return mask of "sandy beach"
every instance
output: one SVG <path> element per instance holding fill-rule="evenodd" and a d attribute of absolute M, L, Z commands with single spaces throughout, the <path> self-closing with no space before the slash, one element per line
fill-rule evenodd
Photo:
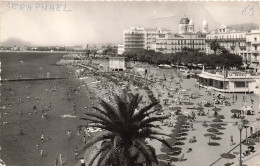
<path fill-rule="evenodd" d="M 52 76 L 66 77 L 64 80 L 29 81 L 3 82 L 1 85 L 1 118 L 0 133 L 1 159 L 8 165 L 28 166 L 31 165 L 53 165 L 54 161 L 61 153 L 66 165 L 80 165 L 79 161 L 74 159 L 74 151 L 77 146 L 80 149 L 83 145 L 83 132 L 78 133 L 77 125 L 87 124 L 79 118 L 84 116 L 84 112 L 92 111 L 92 106 L 98 106 L 98 99 L 100 98 L 113 104 L 112 94 L 118 94 L 125 92 L 134 94 L 139 92 L 143 97 L 142 107 L 151 102 L 149 95 L 152 95 L 160 101 L 161 109 L 160 113 L 167 115 L 174 114 L 166 121 L 175 124 L 178 116 L 172 108 L 179 107 L 182 114 L 186 116 L 191 116 L 193 111 L 197 118 L 192 122 L 194 130 L 189 130 L 182 141 L 184 145 L 177 145 L 185 155 L 185 161 L 172 162 L 173 164 L 183 166 L 191 165 L 202 166 L 207 166 L 217 161 L 214 165 L 223 165 L 228 162 L 227 159 L 220 159 L 220 154 L 228 152 L 236 146 L 239 142 L 239 131 L 235 123 L 240 120 L 232 118 L 231 109 L 241 109 L 244 94 L 224 94 L 231 105 L 227 106 L 219 104 L 209 107 L 202 106 L 206 116 L 199 116 L 197 108 L 203 102 L 213 103 L 213 92 L 202 88 L 198 88 L 195 78 L 188 79 L 178 78 L 176 69 L 161 69 L 143 64 L 135 64 L 135 73 L 122 75 L 120 74 L 104 73 L 113 76 L 110 78 L 100 75 L 106 71 L 107 61 L 103 61 L 97 60 L 92 67 L 96 67 L 96 64 L 102 64 L 96 74 L 88 70 L 77 66 L 71 67 L 55 65 L 62 55 L 42 55 L 31 57 L 34 55 L 18 55 L 10 58 L 5 55 L 1 55 L 2 64 L 8 64 L 8 67 L 3 65 L 3 73 L 2 77 L 8 78 L 27 77 L 40 77 L 45 76 L 47 72 Z M 211 140 L 215 146 L 208 145 L 209 138 L 204 136 L 215 118 L 213 109 L 215 106 L 220 109 L 217 113 L 224 116 L 223 122 L 225 125 L 219 131 L 222 135 L 218 135 L 218 140 Z M 254 100 L 253 109 L 257 113 L 254 115 L 250 115 L 246 117 L 250 124 L 253 124 L 259 116 L 259 97 L 253 94 L 248 94 L 248 99 Z M 259 162 L 257 157 L 253 157 L 260 152 L 259 143 L 255 143 L 255 153 L 248 156 L 244 157 L 245 162 L 255 166 Z M 162 154 L 161 149 L 161 143 L 152 140 L 147 142 L 154 147 L 157 154 Z M 162 124 L 156 124 L 160 125 L 164 133 L 171 134 L 174 126 L 162 126 Z M 85 152 L 84 156 L 87 162 L 95 148 L 91 148 Z M 228 161 L 238 163 L 238 147 L 233 150 L 229 153 L 236 154 L 236 158 Z M 72 134 L 72 138 L 69 142 L 67 133 L 69 129 Z M 193 136 L 197 137 L 195 143 L 188 143 Z M 234 139 L 234 144 L 230 146 L 230 136 L 232 135 Z M 148 76 L 144 77 L 144 70 L 138 69 L 148 69 Z M 42 109 L 46 112 L 47 116 L 42 119 Z M 136 85 L 134 80 L 143 84 L 142 86 Z M 237 95 L 237 100 L 232 101 L 233 95 Z M 245 129 L 241 132 L 244 139 L 246 131 Z M 247 149 L 247 145 L 243 145 L 243 152 Z M 41 142 L 41 135 L 44 135 L 44 142 Z M 43 150 L 43 156 L 39 155 L 41 150 Z M 206 122 L 209 127 L 202 126 Z M 111 78 L 117 80 L 117 83 L 112 81 Z M 76 108 L 73 115 L 73 110 L 74 104 Z M 22 128 L 24 135 L 19 133 Z M 7 59 L 9 63 L 2 63 Z M 248 128 L 247 134 L 249 137 L 250 133 Z M 25 63 L 19 63 L 22 59 Z M 190 148 L 193 151 L 187 152 Z M 168 99 L 167 103 L 164 99 Z"/>

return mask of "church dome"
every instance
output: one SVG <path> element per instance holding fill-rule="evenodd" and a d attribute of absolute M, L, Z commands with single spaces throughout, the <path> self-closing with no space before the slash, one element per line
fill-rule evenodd
<path fill-rule="evenodd" d="M 187 18 L 183 18 L 180 20 L 180 24 L 189 24 L 189 19 Z"/>

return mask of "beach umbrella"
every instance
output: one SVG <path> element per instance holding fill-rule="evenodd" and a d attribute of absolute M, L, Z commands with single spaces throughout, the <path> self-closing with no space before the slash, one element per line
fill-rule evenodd
<path fill-rule="evenodd" d="M 211 137 L 212 140 L 221 140 L 223 138 L 219 137 Z"/>
<path fill-rule="evenodd" d="M 206 130 L 209 132 L 218 132 L 218 130 L 214 128 L 210 128 Z"/>
<path fill-rule="evenodd" d="M 222 130 L 224 130 L 227 129 L 221 126 L 217 129 Z"/>
<path fill-rule="evenodd" d="M 237 109 L 232 109 L 231 112 L 235 114 L 236 113 L 240 113 L 242 111 Z"/>
<path fill-rule="evenodd" d="M 186 143 L 179 141 L 174 144 L 176 145 L 184 145 Z"/>
<path fill-rule="evenodd" d="M 232 159 L 236 157 L 234 154 L 228 153 L 225 153 L 221 154 L 221 157 L 227 159 Z"/>
<path fill-rule="evenodd" d="M 216 111 L 220 111 L 221 109 L 220 108 L 216 108 L 216 107 L 211 110 Z"/>
<path fill-rule="evenodd" d="M 209 144 L 210 142 L 210 138 L 216 136 L 214 134 L 208 133 L 203 135 L 206 137 L 209 137 Z"/>
<path fill-rule="evenodd" d="M 195 103 L 189 102 L 182 102 L 186 105 L 193 105 Z"/>
<path fill-rule="evenodd" d="M 206 130 L 209 132 L 212 133 L 220 132 L 216 129 L 214 128 L 210 128 Z"/>
<path fill-rule="evenodd" d="M 180 151 L 183 149 L 180 147 L 172 147 L 172 149 L 168 147 L 165 146 L 160 149 L 160 150 L 165 153 L 167 153 L 176 151 Z"/>
<path fill-rule="evenodd" d="M 216 142 L 211 142 L 209 143 L 208 144 L 208 145 L 213 146 L 219 146 L 220 144 Z"/>
<path fill-rule="evenodd" d="M 216 118 L 219 119 L 225 119 L 224 115 L 217 115 Z"/>
<path fill-rule="evenodd" d="M 212 126 L 210 127 L 217 128 L 221 127 L 221 125 L 217 123 L 214 123 L 209 125 Z"/>
<path fill-rule="evenodd" d="M 175 151 L 167 153 L 168 155 L 173 156 L 177 156 L 181 154 L 181 151 L 179 150 L 177 151 Z"/>
<path fill-rule="evenodd" d="M 219 119 L 214 119 L 211 121 L 216 122 L 223 122 L 223 120 Z"/>
<path fill-rule="evenodd" d="M 221 132 L 218 132 L 213 134 L 219 135 L 223 135 L 225 133 Z"/>
<path fill-rule="evenodd" d="M 157 159 L 162 160 L 166 160 L 170 159 L 170 156 L 169 156 L 165 154 L 159 154 L 158 156 L 157 154 Z"/>
<path fill-rule="evenodd" d="M 227 153 L 223 153 L 222 155 L 221 153 L 221 157 L 229 160 L 230 159 L 232 159 L 236 157 L 234 154 Z M 229 162 L 228 161 L 228 163 L 229 163 Z"/>
<path fill-rule="evenodd" d="M 169 138 L 165 140 L 167 143 L 171 145 L 176 142 L 176 139 L 174 138 Z M 163 143 L 163 145 L 164 145 L 164 144 Z"/>
<path fill-rule="evenodd" d="M 249 121 L 245 119 L 242 121 L 243 125 L 247 125 L 249 122 Z"/>

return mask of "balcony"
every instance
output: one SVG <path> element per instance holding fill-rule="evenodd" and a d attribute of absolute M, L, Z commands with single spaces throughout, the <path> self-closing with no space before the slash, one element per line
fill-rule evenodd
<path fill-rule="evenodd" d="M 260 51 L 258 50 L 251 50 L 251 53 L 258 54 L 260 53 Z"/>
<path fill-rule="evenodd" d="M 260 45 L 260 42 L 258 41 L 254 41 L 250 43 L 252 43 L 252 45 Z"/>
<path fill-rule="evenodd" d="M 215 39 L 205 39 L 206 42 L 211 42 L 215 40 L 217 40 L 219 42 L 231 42 L 242 41 L 246 41 L 246 38 L 217 38 Z"/>

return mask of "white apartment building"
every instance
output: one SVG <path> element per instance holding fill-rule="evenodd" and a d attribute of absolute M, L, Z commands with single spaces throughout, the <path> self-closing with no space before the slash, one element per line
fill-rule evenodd
<path fill-rule="evenodd" d="M 202 31 L 194 32 L 194 24 L 192 20 L 185 17 L 180 20 L 179 27 L 179 33 L 177 34 L 170 33 L 162 35 L 159 35 L 156 40 L 156 51 L 168 54 L 169 53 L 173 53 L 177 52 L 182 51 L 183 48 L 187 48 L 199 50 L 199 51 L 204 52 L 206 51 L 206 45 L 205 43 L 206 35 L 208 31 L 208 25 L 205 19 L 204 20 L 202 24 Z"/>
<path fill-rule="evenodd" d="M 246 50 L 246 32 L 238 32 L 227 29 L 225 25 L 221 25 L 218 29 L 217 31 L 213 31 L 209 34 L 206 37 L 206 53 L 209 54 L 214 53 L 214 52 L 210 47 L 210 43 L 215 40 L 220 44 L 220 46 L 225 48 L 231 52 L 231 53 L 238 54 L 243 50 Z"/>
<path fill-rule="evenodd" d="M 124 45 L 118 45 L 118 55 L 122 55 L 125 50 L 124 49 Z"/>
<path fill-rule="evenodd" d="M 252 68 L 257 72 L 259 72 L 260 52 L 260 29 L 258 30 L 252 30 L 249 32 L 240 32 L 233 30 L 231 30 L 227 29 L 225 25 L 221 25 L 218 29 L 218 30 L 212 32 L 206 36 L 206 53 L 211 54 L 209 53 L 213 53 L 213 51 L 210 47 L 210 43 L 215 40 L 220 44 L 220 46 L 225 48 L 231 52 L 232 53 L 239 55 L 243 58 L 243 61 L 250 65 L 250 68 Z"/>
<path fill-rule="evenodd" d="M 125 30 L 123 32 L 123 39 L 124 51 L 134 50 L 141 49 L 154 49 L 155 47 L 156 40 L 157 36 L 163 35 L 164 34 L 171 33 L 171 30 L 169 30 L 162 28 L 152 28 L 134 27 L 129 28 L 131 29 Z"/>
<path fill-rule="evenodd" d="M 240 55 L 242 56 L 245 61 L 246 59 L 248 63 L 252 63 L 250 65 L 251 68 L 255 69 L 255 71 L 259 73 L 260 71 L 260 64 L 259 66 L 260 58 L 260 29 L 256 30 L 251 30 L 249 34 L 248 32 L 246 35 L 246 50 L 244 50 L 240 51 Z"/>

